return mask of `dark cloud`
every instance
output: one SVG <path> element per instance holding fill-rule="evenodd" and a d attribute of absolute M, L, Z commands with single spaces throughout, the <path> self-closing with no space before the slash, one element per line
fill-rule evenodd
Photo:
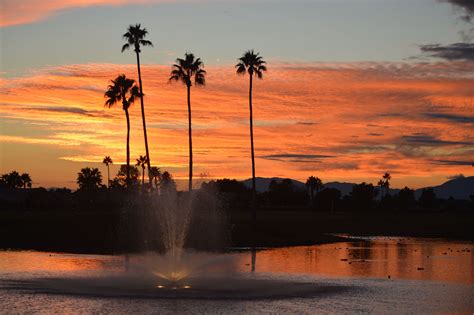
<path fill-rule="evenodd" d="M 473 145 L 474 143 L 470 142 L 458 141 L 452 141 L 442 140 L 438 138 L 429 135 L 416 133 L 412 135 L 402 136 L 400 140 L 401 140 L 402 144 L 406 144 L 416 146 L 440 146 L 461 145 Z"/>
<path fill-rule="evenodd" d="M 103 111 L 95 110 L 86 110 L 81 108 L 75 107 L 27 107 L 22 110 L 37 111 L 51 112 L 60 113 L 66 113 L 73 114 L 90 117 L 112 117 L 114 116 L 110 114 Z"/>
<path fill-rule="evenodd" d="M 355 170 L 360 169 L 359 165 L 356 163 L 351 163 L 353 162 L 344 163 L 332 162 L 330 163 L 320 164 L 320 166 L 307 164 L 302 164 L 298 166 L 298 170 L 303 171 L 313 172 L 319 170 Z"/>
<path fill-rule="evenodd" d="M 33 88 L 41 90 L 56 90 L 75 91 L 87 91 L 103 93 L 103 88 L 91 85 L 70 86 L 64 85 L 51 84 L 37 83 L 30 83 L 24 86 L 28 88 Z"/>
<path fill-rule="evenodd" d="M 305 154 L 304 154 L 274 154 L 270 155 L 267 155 L 261 156 L 261 158 L 269 160 L 279 161 L 292 162 L 298 163 L 317 162 L 322 159 L 335 157 L 334 156 L 328 155 Z"/>
<path fill-rule="evenodd" d="M 318 122 L 314 122 L 308 121 L 309 122 L 301 121 L 296 123 L 297 125 L 301 125 L 310 126 L 318 124 L 316 123 Z"/>
<path fill-rule="evenodd" d="M 439 58 L 451 61 L 457 60 L 472 61 L 474 60 L 474 43 L 454 43 L 449 45 L 433 44 L 421 45 L 420 48 L 421 52 L 431 57 Z"/>
<path fill-rule="evenodd" d="M 366 135 L 378 137 L 380 136 L 383 136 L 385 134 L 381 133 L 369 133 Z"/>
<path fill-rule="evenodd" d="M 441 113 L 425 113 L 422 115 L 429 118 L 446 120 L 458 123 L 474 123 L 474 116 L 465 116 L 453 114 Z"/>
<path fill-rule="evenodd" d="M 470 161 L 454 160 L 432 160 L 432 162 L 439 165 L 458 166 L 474 166 L 474 161 Z"/>
<path fill-rule="evenodd" d="M 383 114 L 379 114 L 376 116 L 381 117 L 401 117 L 404 115 L 400 113 L 381 113 Z"/>
<path fill-rule="evenodd" d="M 444 2 L 450 3 L 461 11 L 461 17 L 464 21 L 468 22 L 472 22 L 474 19 L 474 1 L 472 0 L 441 0 Z"/>

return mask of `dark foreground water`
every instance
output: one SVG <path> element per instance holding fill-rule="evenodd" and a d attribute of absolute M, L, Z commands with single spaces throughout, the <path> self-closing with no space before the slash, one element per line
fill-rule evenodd
<path fill-rule="evenodd" d="M 355 313 L 360 312 L 383 313 L 461 313 L 472 314 L 474 310 L 474 244 L 457 242 L 420 239 L 370 238 L 363 242 L 352 242 L 313 246 L 283 248 L 257 251 L 255 273 L 251 273 L 251 251 L 241 251 L 227 255 L 213 255 L 197 253 L 185 254 L 183 266 L 174 271 L 169 260 L 155 255 L 135 256 L 130 258 L 126 272 L 124 256 L 78 255 L 37 252 L 0 252 L 0 313 L 142 313 L 239 313 Z M 172 277 L 188 276 L 176 283 L 163 278 Z"/>

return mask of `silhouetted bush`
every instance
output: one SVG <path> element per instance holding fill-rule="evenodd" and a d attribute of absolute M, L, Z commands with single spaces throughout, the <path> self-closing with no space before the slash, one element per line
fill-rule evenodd
<path fill-rule="evenodd" d="M 431 209 L 435 207 L 436 199 L 436 195 L 433 189 L 434 188 L 427 188 L 423 189 L 420 197 L 419 200 L 420 205 L 424 208 Z"/>
<path fill-rule="evenodd" d="M 399 191 L 395 198 L 395 202 L 398 210 L 408 210 L 412 208 L 416 205 L 415 193 L 414 190 L 407 187 L 405 187 Z"/>
<path fill-rule="evenodd" d="M 339 206 L 341 196 L 341 192 L 338 189 L 334 188 L 325 188 L 317 194 L 317 209 L 321 211 L 334 211 L 338 209 L 340 205 Z"/>
<path fill-rule="evenodd" d="M 372 184 L 366 184 L 364 181 L 362 184 L 354 185 L 351 193 L 350 199 L 353 209 L 360 211 L 364 211 L 371 210 L 374 205 L 374 200 L 377 194 L 377 192 Z"/>

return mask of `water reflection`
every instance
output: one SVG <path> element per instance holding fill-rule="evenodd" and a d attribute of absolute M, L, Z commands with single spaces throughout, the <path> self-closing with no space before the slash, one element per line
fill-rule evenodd
<path fill-rule="evenodd" d="M 85 255 L 67 254 L 27 251 L 0 251 L 0 273 L 39 272 L 75 272 L 109 270 L 120 270 L 120 261 L 113 256 L 97 255 Z"/>
<path fill-rule="evenodd" d="M 472 243 L 416 239 L 405 239 L 373 238 L 369 240 L 312 246 L 293 247 L 263 250 L 258 252 L 258 272 L 302 273 L 349 277 L 368 277 L 398 279 L 420 279 L 474 284 L 474 247 Z M 252 264 L 256 261 L 255 254 L 252 250 Z"/>
<path fill-rule="evenodd" d="M 399 239 L 375 238 L 362 241 L 356 241 L 341 243 L 311 246 L 293 247 L 263 250 L 251 249 L 247 252 L 236 253 L 231 260 L 232 267 L 242 272 L 275 273 L 306 274 L 322 275 L 342 277 L 362 277 L 400 279 L 414 279 L 444 281 L 474 284 L 474 243 L 415 239 Z M 99 273 L 103 271 L 115 271 L 124 272 L 124 260 L 123 256 L 79 255 L 37 252 L 13 251 L 0 252 L 0 278 L 6 274 L 16 274 L 20 275 L 35 274 L 46 276 L 51 274 L 68 273 Z M 140 260 L 140 257 L 130 257 L 132 261 Z"/>

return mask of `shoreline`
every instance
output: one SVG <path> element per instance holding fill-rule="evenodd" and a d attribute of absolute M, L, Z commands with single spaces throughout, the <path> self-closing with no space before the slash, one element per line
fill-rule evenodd
<path fill-rule="evenodd" d="M 390 212 L 340 213 L 316 212 L 293 210 L 281 211 L 259 211 L 257 219 L 257 229 L 252 228 L 249 212 L 230 212 L 224 233 L 214 235 L 211 240 L 200 236 L 202 225 L 191 226 L 188 248 L 204 251 L 224 251 L 229 248 L 244 247 L 271 248 L 298 246 L 306 246 L 344 242 L 357 242 L 357 236 L 366 237 L 372 236 L 429 238 L 443 240 L 474 242 L 474 213 L 450 213 L 446 212 L 428 213 Z M 32 250 L 71 253 L 94 254 L 114 254 L 126 252 L 142 252 L 148 249 L 160 251 L 160 241 L 147 245 L 142 241 L 125 243 L 117 222 L 116 214 L 108 212 L 21 212 L 0 210 L 0 250 Z M 207 243 L 218 240 L 212 247 Z M 136 231 L 141 232 L 140 228 Z"/>

